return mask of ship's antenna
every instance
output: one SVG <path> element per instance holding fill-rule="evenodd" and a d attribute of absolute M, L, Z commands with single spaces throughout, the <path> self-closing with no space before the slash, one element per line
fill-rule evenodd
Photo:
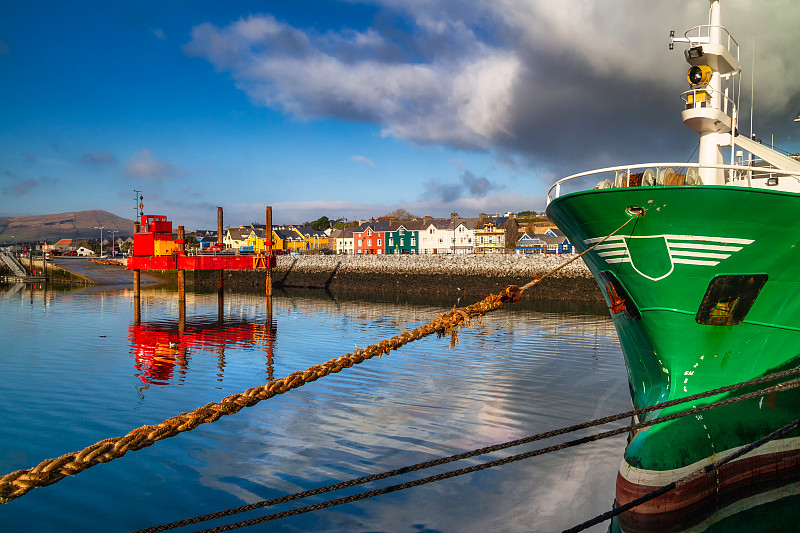
<path fill-rule="evenodd" d="M 751 78 L 751 101 L 750 124 L 750 136 L 752 140 L 754 134 L 753 129 L 753 116 L 754 98 L 754 94 L 755 54 L 755 36 L 753 33 L 752 40 L 752 55 Z"/>

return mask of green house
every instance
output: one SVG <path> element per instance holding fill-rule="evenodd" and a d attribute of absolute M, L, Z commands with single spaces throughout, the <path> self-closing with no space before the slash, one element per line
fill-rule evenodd
<path fill-rule="evenodd" d="M 385 254 L 417 254 L 419 251 L 419 239 L 420 221 L 393 221 L 385 233 Z"/>

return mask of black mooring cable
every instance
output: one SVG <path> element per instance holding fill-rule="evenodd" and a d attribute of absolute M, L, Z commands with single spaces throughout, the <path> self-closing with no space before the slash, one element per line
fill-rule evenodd
<path fill-rule="evenodd" d="M 233 515 L 325 493 L 403 474 L 536 441 L 615 421 L 657 409 L 688 402 L 800 372 L 800 367 L 789 370 L 657 405 L 631 411 L 544 433 L 442 458 L 314 489 L 234 508 L 140 530 L 134 533 L 154 533 Z M 531 451 L 506 458 L 405 483 L 283 512 L 273 514 L 205 531 L 225 531 L 300 514 L 355 501 L 469 473 L 552 452 L 628 432 L 763 395 L 770 392 L 800 387 L 800 378 L 763 389 L 660 418 L 608 431 L 556 445 Z"/>

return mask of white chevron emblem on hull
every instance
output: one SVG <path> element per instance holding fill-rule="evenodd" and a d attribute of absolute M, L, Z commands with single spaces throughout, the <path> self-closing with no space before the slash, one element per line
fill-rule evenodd
<path fill-rule="evenodd" d="M 749 239 L 714 237 L 707 236 L 662 234 L 647 236 L 627 236 L 619 235 L 611 237 L 595 248 L 596 252 L 607 264 L 628 263 L 642 276 L 655 281 L 665 278 L 671 274 L 674 269 L 675 264 L 680 264 L 704 266 L 715 266 L 755 240 Z M 655 274 L 651 273 L 645 273 L 637 267 L 636 262 L 631 254 L 631 242 L 644 242 L 636 239 L 647 239 L 660 240 L 664 243 L 670 262 L 669 267 L 664 266 L 663 271 Z M 602 241 L 604 237 L 585 239 L 584 243 L 590 245 Z"/>

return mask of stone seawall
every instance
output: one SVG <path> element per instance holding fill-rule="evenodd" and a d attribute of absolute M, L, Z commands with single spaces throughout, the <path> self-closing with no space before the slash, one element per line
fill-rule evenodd
<path fill-rule="evenodd" d="M 319 288 L 334 292 L 396 294 L 446 294 L 480 297 L 501 291 L 508 285 L 523 285 L 538 275 L 544 274 L 564 263 L 574 256 L 536 255 L 531 256 L 511 255 L 484 256 L 470 255 L 294 255 L 278 256 L 276 268 L 272 272 L 273 287 L 278 290 L 285 288 Z M 586 265 L 578 259 L 550 277 L 528 293 L 528 298 L 537 299 L 603 302 L 603 297 Z M 265 290 L 265 271 L 225 271 L 225 288 L 231 290 Z M 213 271 L 186 272 L 186 283 L 189 288 L 211 290 L 217 287 L 217 273 Z M 162 273 L 173 279 L 174 274 Z"/>

